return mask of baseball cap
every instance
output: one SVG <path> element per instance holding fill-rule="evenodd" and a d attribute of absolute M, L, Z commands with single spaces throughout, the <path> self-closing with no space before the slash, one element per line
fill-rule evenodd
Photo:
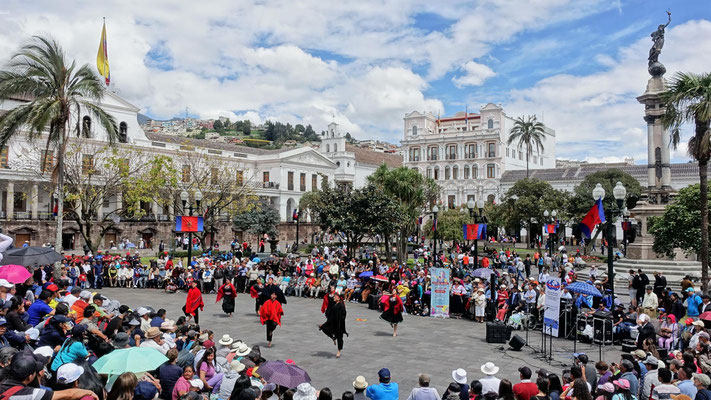
<path fill-rule="evenodd" d="M 140 307 L 136 310 L 139 315 L 139 316 L 143 316 L 150 313 L 150 309 L 149 311 L 148 309 L 143 307 Z"/>
<path fill-rule="evenodd" d="M 711 385 L 711 379 L 708 375 L 699 373 L 693 373 L 691 378 L 699 380 L 702 384 L 702 385 L 707 387 Z"/>
<path fill-rule="evenodd" d="M 379 370 L 378 375 L 380 379 L 389 379 L 391 378 L 391 374 L 388 368 L 383 368 Z"/>
<path fill-rule="evenodd" d="M 6 325 L 7 321 L 6 320 L 4 317 L 0 317 L 0 326 Z"/>
<path fill-rule="evenodd" d="M 0 286 L 3 287 L 7 288 L 11 288 L 15 285 L 4 279 L 0 278 Z"/>
<path fill-rule="evenodd" d="M 82 291 L 81 287 L 77 286 L 76 286 L 72 288 L 70 292 L 73 295 L 77 295 L 81 293 Z"/>
<path fill-rule="evenodd" d="M 91 292 L 87 291 L 88 290 L 84 290 L 80 292 L 79 297 L 82 299 L 87 300 L 91 298 Z"/>
<path fill-rule="evenodd" d="M 46 289 L 50 291 L 55 292 L 59 290 L 58 286 L 55 284 L 51 284 L 47 286 Z"/>
<path fill-rule="evenodd" d="M 52 317 L 53 321 L 60 323 L 65 323 L 71 321 L 69 318 L 63 315 L 56 315 Z"/>
<path fill-rule="evenodd" d="M 11 373 L 16 379 L 21 381 L 26 379 L 35 372 L 41 371 L 44 367 L 44 363 L 35 358 L 33 354 L 26 352 L 19 352 L 11 358 L 10 369 Z"/>
<path fill-rule="evenodd" d="M 703 331 L 699 333 L 699 338 L 709 339 L 711 337 L 707 332 Z"/>
<path fill-rule="evenodd" d="M 94 297 L 94 301 L 95 300 L 105 301 L 109 299 L 100 294 L 96 294 Z"/>
<path fill-rule="evenodd" d="M 134 391 L 134 399 L 139 400 L 150 400 L 154 398 L 157 393 L 157 389 L 155 385 L 150 382 L 146 381 L 139 381 Z"/>
<path fill-rule="evenodd" d="M 644 362 L 645 364 L 656 365 L 658 364 L 658 359 L 655 357 L 651 355 L 650 354 Z"/>
<path fill-rule="evenodd" d="M 192 387 L 195 387 L 199 389 L 201 391 L 204 385 L 201 379 L 193 379 L 189 381 L 189 382 Z"/>
<path fill-rule="evenodd" d="M 73 363 L 65 363 L 57 369 L 57 382 L 63 384 L 67 384 L 75 382 L 84 372 L 84 368 L 80 366 Z"/>

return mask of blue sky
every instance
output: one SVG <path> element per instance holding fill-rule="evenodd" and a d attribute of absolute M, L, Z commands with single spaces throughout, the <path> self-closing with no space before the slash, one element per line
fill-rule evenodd
<path fill-rule="evenodd" d="M 647 78 L 646 59 L 651 42 L 648 35 L 665 20 L 668 7 L 673 13 L 661 59 L 669 71 L 708 72 L 711 49 L 711 3 L 707 0 L 664 1 L 658 0 L 451 0 L 440 2 L 421 0 L 364 0 L 333 3 L 316 0 L 289 2 L 284 0 L 187 2 L 134 0 L 84 3 L 82 7 L 67 7 L 49 0 L 30 2 L 9 0 L 0 5 L 0 59 L 5 59 L 31 34 L 52 34 L 78 62 L 94 63 L 103 16 L 107 18 L 108 45 L 114 89 L 150 116 L 161 119 L 184 115 L 186 106 L 194 117 L 213 118 L 220 116 L 312 124 L 318 131 L 334 120 L 358 139 L 375 138 L 397 143 L 402 136 L 402 116 L 413 109 L 450 115 L 467 107 L 471 112 L 487 102 L 502 103 L 509 116 L 535 114 L 557 132 L 556 156 L 560 158 L 614 161 L 633 156 L 636 162 L 646 163 L 646 129 L 635 97 L 643 92 Z M 683 151 L 675 151 L 672 157 L 679 162 L 687 159 Z"/>

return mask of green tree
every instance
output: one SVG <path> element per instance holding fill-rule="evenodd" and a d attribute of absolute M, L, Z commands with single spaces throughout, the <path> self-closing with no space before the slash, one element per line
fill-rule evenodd
<path fill-rule="evenodd" d="M 518 117 L 515 121 L 508 138 L 507 144 L 510 145 L 516 141 L 519 152 L 525 145 L 526 151 L 526 176 L 528 179 L 529 173 L 529 161 L 533 154 L 534 147 L 540 155 L 544 148 L 543 142 L 545 139 L 544 135 L 545 127 L 543 123 L 537 121 L 536 115 L 533 115 L 524 120 L 524 117 Z"/>
<path fill-rule="evenodd" d="M 233 217 L 233 224 L 235 228 L 242 231 L 246 231 L 259 236 L 266 234 L 271 238 L 277 237 L 277 227 L 280 221 L 279 212 L 269 204 L 265 199 L 261 201 L 255 202 L 250 206 L 244 209 Z"/>
<path fill-rule="evenodd" d="M 295 132 L 301 134 L 303 134 L 305 131 L 305 127 L 301 124 L 296 124 L 294 128 Z"/>
<path fill-rule="evenodd" d="M 213 124 L 213 129 L 219 133 L 222 133 L 224 130 L 224 126 L 222 122 L 218 119 L 219 120 L 215 120 Z"/>
<path fill-rule="evenodd" d="M 466 224 L 472 223 L 468 209 L 461 213 L 460 209 L 448 209 L 438 213 L 437 232 L 438 239 L 449 241 L 455 240 L 461 243 L 463 240 L 463 225 Z M 433 238 L 433 220 L 430 218 L 423 228 L 428 238 Z"/>
<path fill-rule="evenodd" d="M 677 73 L 668 85 L 668 89 L 661 95 L 667 107 L 662 119 L 662 123 L 665 129 L 671 129 L 671 144 L 676 149 L 681 141 L 681 128 L 685 123 L 693 122 L 695 126 L 694 134 L 689 140 L 687 147 L 688 154 L 698 163 L 699 169 L 700 191 L 700 198 L 706 198 L 708 194 L 708 163 L 711 156 L 711 128 L 711 73 L 696 74 L 692 73 Z M 707 292 L 709 279 L 708 270 L 709 257 L 708 248 L 709 243 L 708 222 L 708 202 L 701 202 L 701 243 L 699 254 L 702 265 L 702 291 Z"/>
<path fill-rule="evenodd" d="M 251 128 L 252 130 L 251 123 L 249 120 L 244 120 L 242 123 L 242 127 L 241 132 L 242 130 L 243 134 L 247 136 L 251 134 Z"/>
<path fill-rule="evenodd" d="M 105 85 L 88 65 L 77 66 L 75 62 L 68 60 L 60 45 L 52 39 L 35 36 L 32 42 L 22 47 L 11 58 L 5 69 L 0 72 L 0 100 L 26 98 L 31 99 L 0 116 L 0 148 L 4 147 L 10 139 L 22 133 L 33 139 L 41 137 L 47 132 L 45 150 L 56 149 L 57 161 L 52 176 L 59 198 L 64 200 L 66 196 L 64 180 L 64 163 L 66 144 L 73 125 L 76 134 L 90 136 L 89 127 L 78 122 L 85 116 L 90 115 L 107 134 L 110 143 L 114 143 L 118 138 L 118 130 L 114 118 L 99 106 L 105 93 Z M 56 230 L 56 249 L 62 249 L 62 229 L 64 213 L 64 202 L 59 200 Z"/>
<path fill-rule="evenodd" d="M 658 217 L 653 217 L 648 220 L 649 231 L 654 237 L 653 249 L 656 253 L 665 255 L 674 258 L 676 248 L 682 249 L 688 255 L 699 252 L 702 247 L 701 230 L 701 204 L 700 185 L 696 184 L 680 190 L 672 203 L 667 206 L 663 215 Z M 707 204 L 709 197 L 707 195 Z"/>
<path fill-rule="evenodd" d="M 374 185 L 383 188 L 386 194 L 393 197 L 398 203 L 400 212 L 399 235 L 397 244 L 399 261 L 404 262 L 407 257 L 407 238 L 416 231 L 417 218 L 424 213 L 430 204 L 434 204 L 439 197 L 440 188 L 433 179 L 426 178 L 417 171 L 405 167 L 389 170 L 386 165 L 381 165 L 376 172 L 368 177 L 368 181 Z"/>
<path fill-rule="evenodd" d="M 627 191 L 627 198 L 624 205 L 629 209 L 634 208 L 642 192 L 642 188 L 638 181 L 629 174 L 619 169 L 612 168 L 607 170 L 596 172 L 585 177 L 581 184 L 574 188 L 574 193 L 570 201 L 567 211 L 570 216 L 575 220 L 580 221 L 584 216 L 592 207 L 595 202 L 592 196 L 592 191 L 599 182 L 605 190 L 605 196 L 603 199 L 603 207 L 606 212 L 617 208 L 616 201 L 613 194 L 613 189 L 617 182 L 621 182 L 625 187 Z M 591 245 L 597 238 L 601 230 L 598 229 L 590 241 L 587 242 L 585 253 L 587 254 Z"/>

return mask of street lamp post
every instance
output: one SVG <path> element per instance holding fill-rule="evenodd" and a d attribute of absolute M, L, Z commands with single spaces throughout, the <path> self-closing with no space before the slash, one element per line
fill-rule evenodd
<path fill-rule="evenodd" d="M 188 208 L 189 216 L 193 216 L 193 212 L 194 210 L 192 201 L 189 205 L 188 204 L 189 196 L 187 191 L 183 190 L 180 195 L 183 207 L 183 212 L 187 204 Z M 192 245 L 193 247 L 192 238 L 192 231 L 188 232 L 189 238 L 187 256 L 188 260 L 187 263 L 187 267 L 189 267 L 191 263 Z M 195 208 L 199 210 L 202 199 L 202 194 L 199 190 L 195 192 L 194 197 L 196 207 Z"/>
<path fill-rule="evenodd" d="M 433 251 L 433 255 L 435 262 L 435 266 L 437 266 L 437 241 L 438 237 L 437 232 L 437 215 L 439 211 L 439 207 L 435 204 L 432 209 L 433 217 L 433 234 L 434 242 Z"/>
<path fill-rule="evenodd" d="M 484 222 L 483 217 L 484 200 L 480 197 L 476 202 L 471 198 L 467 203 L 467 207 L 469 210 L 470 216 L 474 221 L 475 223 Z M 479 268 L 478 249 L 478 235 L 474 240 L 474 250 L 475 268 Z M 478 215 L 474 213 L 475 208 L 478 209 Z"/>
<path fill-rule="evenodd" d="M 614 228 L 613 221 L 614 215 L 623 211 L 623 203 L 626 197 L 626 189 L 619 180 L 613 189 L 613 196 L 616 200 L 617 210 L 610 209 L 607 216 L 605 226 L 608 251 L 608 280 L 610 283 L 611 297 L 614 302 L 614 254 L 612 242 L 612 229 Z M 605 190 L 599 182 L 593 190 L 593 197 L 596 201 L 605 197 Z"/>
<path fill-rule="evenodd" d="M 296 226 L 296 240 L 292 250 L 295 254 L 298 250 L 299 244 L 299 230 L 301 211 L 302 210 L 298 209 L 294 211 L 293 218 L 295 220 Z"/>

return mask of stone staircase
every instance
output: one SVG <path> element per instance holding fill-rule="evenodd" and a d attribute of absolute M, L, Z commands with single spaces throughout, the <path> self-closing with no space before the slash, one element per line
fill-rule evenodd
<path fill-rule="evenodd" d="M 677 291 L 681 290 L 680 283 L 683 277 L 688 274 L 694 280 L 700 280 L 701 274 L 701 263 L 696 261 L 652 260 L 644 260 L 622 259 L 614 262 L 616 292 L 620 294 L 627 293 L 627 284 L 629 275 L 628 271 L 631 269 L 637 270 L 641 268 L 648 276 L 651 282 L 654 282 L 654 271 L 660 271 L 667 279 L 668 286 Z M 576 271 L 579 280 L 587 280 L 589 277 L 589 266 Z M 596 264 L 599 272 L 599 276 L 607 276 L 607 263 L 602 264 Z"/>

